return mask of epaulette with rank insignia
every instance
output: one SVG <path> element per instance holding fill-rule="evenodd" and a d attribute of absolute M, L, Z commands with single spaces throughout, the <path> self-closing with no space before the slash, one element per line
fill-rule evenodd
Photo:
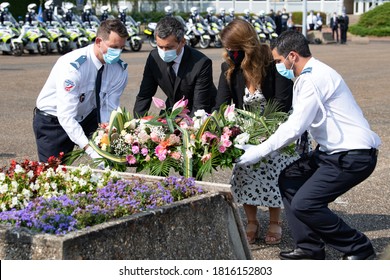
<path fill-rule="evenodd" d="M 312 69 L 312 67 L 308 67 L 306 68 L 302 71 L 300 75 L 308 73 L 311 73 Z"/>
<path fill-rule="evenodd" d="M 81 56 L 76 60 L 75 61 L 70 63 L 76 70 L 78 70 L 82 64 L 86 61 L 87 61 L 87 56 L 83 55 Z"/>
<path fill-rule="evenodd" d="M 120 59 L 119 59 L 117 63 L 121 66 L 123 70 L 126 70 L 128 65 L 128 64 Z"/>

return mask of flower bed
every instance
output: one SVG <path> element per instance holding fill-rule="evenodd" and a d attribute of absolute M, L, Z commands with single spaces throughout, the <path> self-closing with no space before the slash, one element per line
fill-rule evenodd
<path fill-rule="evenodd" d="M 5 223 L 0 224 L 0 259 L 251 259 L 251 254 L 247 244 L 239 215 L 229 193 L 229 186 L 172 177 L 168 178 L 118 172 L 93 170 L 86 166 L 72 168 L 60 166 L 55 168 L 26 161 L 20 165 L 13 161 L 12 167 L 3 172 L 1 186 L 5 189 L 6 184 L 8 192 L 2 193 L 0 197 L 4 207 L 11 207 L 15 209 L 2 211 L 1 216 Z M 10 194 L 16 195 L 17 199 L 13 199 Z"/>

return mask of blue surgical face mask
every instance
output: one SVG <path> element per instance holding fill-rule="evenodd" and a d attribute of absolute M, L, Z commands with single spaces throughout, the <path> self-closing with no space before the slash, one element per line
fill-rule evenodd
<path fill-rule="evenodd" d="M 107 51 L 103 56 L 104 61 L 108 64 L 113 64 L 119 61 L 122 50 L 123 49 L 108 48 Z"/>
<path fill-rule="evenodd" d="M 276 68 L 280 75 L 281 75 L 287 78 L 288 79 L 293 79 L 295 76 L 293 71 L 294 61 L 290 69 L 287 69 L 284 63 L 285 62 L 281 62 L 276 64 Z M 288 56 L 288 54 L 285 59 L 286 60 Z"/>
<path fill-rule="evenodd" d="M 168 63 L 171 62 L 177 58 L 177 49 L 164 51 L 158 47 L 157 46 L 158 52 L 158 53 L 160 57 L 163 61 Z"/>

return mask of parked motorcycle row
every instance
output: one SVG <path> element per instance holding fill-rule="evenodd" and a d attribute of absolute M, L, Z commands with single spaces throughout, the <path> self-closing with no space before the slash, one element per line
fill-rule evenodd
<path fill-rule="evenodd" d="M 211 46 L 218 48 L 223 47 L 220 39 L 219 34 L 222 29 L 224 25 L 223 22 L 214 16 L 212 21 L 210 23 L 206 20 L 192 24 L 186 21 L 180 16 L 174 16 L 182 23 L 185 28 L 185 37 L 187 45 L 194 47 L 198 46 L 201 48 L 205 49 Z M 144 34 L 151 47 L 156 48 L 157 46 L 155 38 L 154 33 L 157 23 L 155 22 L 149 22 L 144 30 Z"/>
<path fill-rule="evenodd" d="M 96 16 L 92 15 L 89 22 L 82 22 L 80 16 L 74 14 L 72 22 L 65 22 L 61 16 L 53 15 L 53 21 L 44 23 L 37 21 L 27 22 L 25 23 L 16 21 L 10 12 L 2 25 L 0 23 L 0 50 L 5 54 L 11 54 L 15 56 L 20 56 L 24 54 L 32 54 L 37 53 L 43 55 L 56 52 L 59 54 L 64 54 L 75 49 L 84 47 L 94 42 L 100 21 Z M 139 35 L 140 23 L 135 22 L 131 16 L 127 16 L 126 21 L 126 26 L 129 33 L 129 38 L 125 47 L 126 50 L 139 51 L 142 46 L 142 39 Z"/>

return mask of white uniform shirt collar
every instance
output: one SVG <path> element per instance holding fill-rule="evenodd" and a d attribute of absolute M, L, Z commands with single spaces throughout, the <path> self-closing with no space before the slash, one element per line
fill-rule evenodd
<path fill-rule="evenodd" d="M 94 44 L 91 44 L 87 47 L 89 48 L 88 51 L 93 63 L 94 63 L 95 67 L 96 65 L 97 70 L 99 70 L 103 64 L 100 61 L 96 56 L 94 52 Z"/>

